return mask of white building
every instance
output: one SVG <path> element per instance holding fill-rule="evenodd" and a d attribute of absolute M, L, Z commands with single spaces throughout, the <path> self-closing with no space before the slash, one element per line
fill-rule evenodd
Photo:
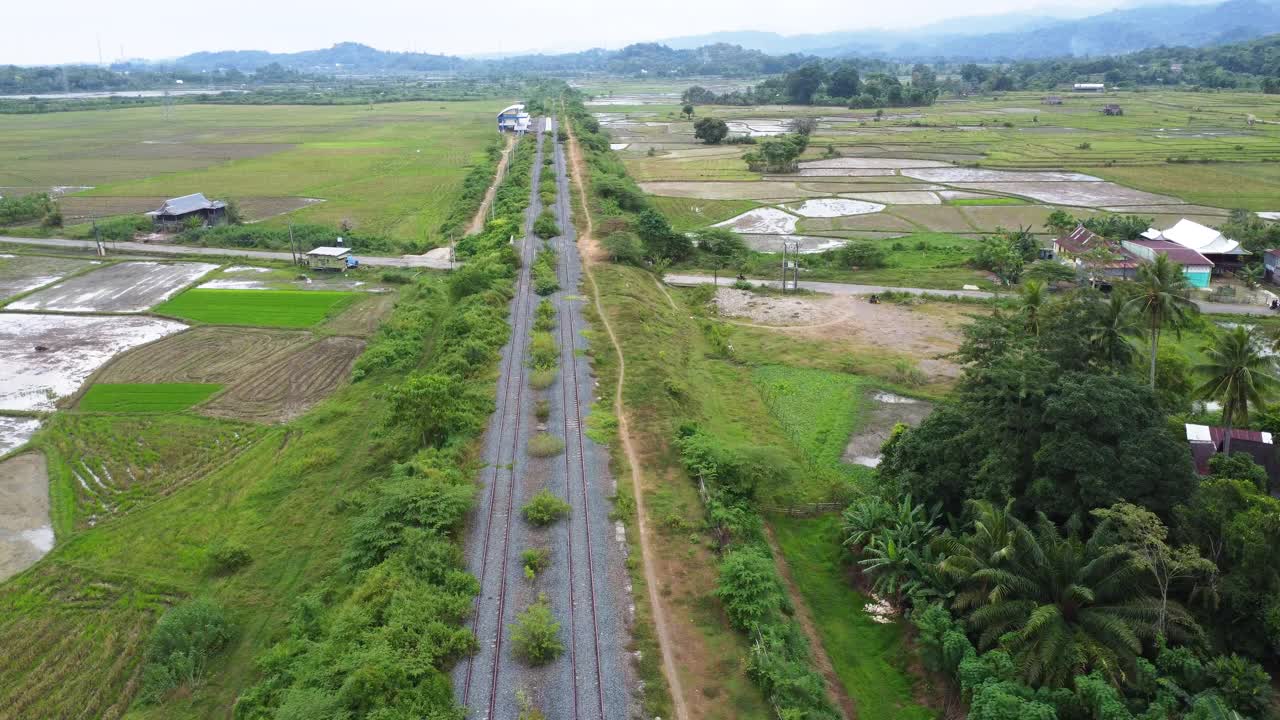
<path fill-rule="evenodd" d="M 531 120 L 529 113 L 527 113 L 523 104 L 514 104 L 502 110 L 497 116 L 497 127 L 499 132 L 526 132 L 529 128 Z"/>

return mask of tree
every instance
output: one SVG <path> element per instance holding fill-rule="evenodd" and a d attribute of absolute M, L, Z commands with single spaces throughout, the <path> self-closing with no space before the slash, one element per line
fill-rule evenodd
<path fill-rule="evenodd" d="M 642 260 L 644 252 L 643 246 L 640 240 L 633 232 L 619 231 L 610 234 L 603 239 L 602 244 L 614 263 L 637 264 Z"/>
<path fill-rule="evenodd" d="M 1042 281 L 1034 280 L 1029 280 L 1024 283 L 1019 296 L 1019 311 L 1024 319 L 1026 331 L 1030 334 L 1036 336 L 1040 335 L 1040 313 L 1046 302 L 1046 292 L 1045 285 Z"/>
<path fill-rule="evenodd" d="M 973 580 L 990 582 L 994 588 L 989 600 L 968 615 L 968 624 L 978 635 L 979 648 L 1001 647 L 1011 653 L 1020 678 L 1033 686 L 1068 687 L 1077 675 L 1099 670 L 1113 685 L 1132 672 L 1147 640 L 1155 639 L 1158 604 L 1148 595 L 1139 570 L 1124 550 L 1104 544 L 1102 534 L 1094 533 L 1087 542 L 1064 536 L 1050 523 L 1042 520 L 1033 532 L 1016 532 L 1012 553 L 998 567 L 979 570 Z M 1175 628 L 1189 627 L 1190 620 L 1172 602 L 1169 607 Z"/>
<path fill-rule="evenodd" d="M 804 66 L 787 74 L 783 79 L 787 97 L 792 104 L 807 105 L 812 104 L 813 97 L 826 79 L 826 74 L 821 65 L 815 62 Z"/>
<path fill-rule="evenodd" d="M 1157 622 L 1157 630 L 1162 635 L 1166 634 L 1171 590 L 1175 583 L 1194 581 L 1198 586 L 1212 582 L 1218 567 L 1210 560 L 1203 558 L 1195 547 L 1189 545 L 1171 546 L 1167 543 L 1168 529 L 1154 513 L 1129 503 L 1119 503 L 1108 508 L 1094 510 L 1092 514 L 1103 522 L 1096 531 L 1130 555 L 1135 566 L 1151 576 L 1159 594 L 1160 607 Z"/>
<path fill-rule="evenodd" d="M 1096 323 L 1090 334 L 1089 341 L 1095 354 L 1112 368 L 1127 368 L 1134 362 L 1135 350 L 1129 338 L 1138 334 L 1140 330 L 1136 322 L 1134 311 L 1118 293 L 1112 293 L 1105 302 L 1101 303 Z"/>
<path fill-rule="evenodd" d="M 874 581 L 873 588 L 877 594 L 887 598 L 896 606 L 901 606 L 906 597 L 925 598 L 941 594 L 936 574 L 937 563 L 931 544 L 941 531 L 936 522 L 936 512 L 929 513 L 908 495 L 896 505 L 889 505 L 878 499 L 865 498 L 854 503 L 870 502 L 872 506 L 865 511 L 851 507 L 844 515 L 846 537 L 844 544 L 857 550 L 860 557 L 858 562 Z"/>
<path fill-rule="evenodd" d="M 1042 260 L 1033 263 L 1025 268 L 1023 276 L 1029 279 L 1034 279 L 1046 283 L 1074 282 L 1077 277 L 1077 273 L 1071 265 L 1053 260 Z"/>
<path fill-rule="evenodd" d="M 665 216 L 651 208 L 642 211 L 636 218 L 636 231 L 645 246 L 646 254 L 655 259 L 681 260 L 688 256 L 692 249 L 692 242 L 688 237 L 673 230 Z"/>
<path fill-rule="evenodd" d="M 695 137 L 707 144 L 718 144 L 728 135 L 729 129 L 726 122 L 718 118 L 708 117 L 703 116 L 694 123 L 694 133 Z"/>
<path fill-rule="evenodd" d="M 732 626 L 740 630 L 749 631 L 762 624 L 768 624 L 780 608 L 783 597 L 773 560 L 761 550 L 754 547 L 745 547 L 727 552 L 719 567 L 719 583 L 716 592 L 724 604 Z"/>
<path fill-rule="evenodd" d="M 818 119 L 811 117 L 798 117 L 791 120 L 790 125 L 791 132 L 808 137 L 818 128 Z"/>
<path fill-rule="evenodd" d="M 858 70 L 853 66 L 846 64 L 835 69 L 829 77 L 827 85 L 827 94 L 833 97 L 849 99 L 859 95 L 861 82 Z"/>
<path fill-rule="evenodd" d="M 741 235 L 727 228 L 719 227 L 711 227 L 695 232 L 695 239 L 700 250 L 722 258 L 732 258 L 744 254 L 747 249 Z"/>
<path fill-rule="evenodd" d="M 1249 421 L 1249 410 L 1251 403 L 1256 409 L 1265 407 L 1265 398 L 1280 386 L 1280 379 L 1276 378 L 1274 358 L 1262 353 L 1260 341 L 1254 331 L 1242 325 L 1238 325 L 1228 331 L 1216 333 L 1211 342 L 1202 348 L 1206 359 L 1195 367 L 1196 372 L 1205 377 L 1205 382 L 1195 390 L 1199 398 L 1216 400 L 1222 403 L 1225 431 L 1223 453 L 1230 454 L 1232 428 L 1238 425 L 1247 425 Z"/>
<path fill-rule="evenodd" d="M 451 433 L 466 433 L 477 424 L 475 406 L 480 402 L 477 393 L 456 376 L 436 373 L 416 373 L 408 377 L 405 382 L 388 391 L 391 424 L 409 427 L 425 446 L 442 446 Z"/>
<path fill-rule="evenodd" d="M 1149 384 L 1154 390 L 1159 338 L 1162 330 L 1170 326 L 1177 330 L 1186 320 L 1188 314 L 1194 310 L 1194 305 L 1186 296 L 1190 286 L 1179 265 L 1168 260 L 1167 255 L 1157 255 L 1154 262 L 1145 264 L 1139 268 L 1137 279 L 1137 293 L 1128 302 L 1144 320 L 1150 340 L 1150 355 Z"/>
<path fill-rule="evenodd" d="M 1067 212 L 1061 209 L 1057 209 L 1050 213 L 1045 222 L 1044 227 L 1056 235 L 1060 236 L 1064 235 L 1074 229 L 1078 224 L 1077 220 Z"/>
<path fill-rule="evenodd" d="M 694 106 L 691 104 L 685 104 L 682 108 L 682 113 L 685 117 L 689 118 L 693 117 L 695 113 Z"/>
<path fill-rule="evenodd" d="M 244 221 L 243 215 L 240 207 L 237 201 L 233 198 L 227 198 L 225 201 L 225 219 L 228 225 L 241 225 Z"/>

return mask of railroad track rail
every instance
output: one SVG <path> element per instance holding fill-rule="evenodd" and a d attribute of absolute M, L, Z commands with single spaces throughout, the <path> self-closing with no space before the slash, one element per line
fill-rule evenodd
<path fill-rule="evenodd" d="M 519 252 L 522 262 L 512 306 L 511 344 L 501 363 L 500 386 L 495 417 L 497 424 L 496 449 L 491 466 L 483 545 L 479 573 L 482 589 L 489 573 L 491 562 L 498 564 L 496 608 L 492 608 L 493 631 L 480 641 L 489 641 L 493 651 L 487 655 L 490 665 L 485 719 L 496 717 L 505 619 L 512 519 L 515 509 L 517 459 L 521 457 L 519 444 L 531 310 L 532 293 L 531 270 L 534 253 L 531 228 L 533 213 L 527 215 Z M 472 691 L 481 653 L 474 653 L 467 658 L 462 680 L 462 705 L 471 707 Z M 486 604 L 483 591 L 475 605 L 470 625 L 480 635 Z M 536 198 L 542 155 L 541 148 L 535 158 L 531 192 Z"/>
<path fill-rule="evenodd" d="M 569 291 L 577 285 L 571 265 L 576 250 L 570 237 L 564 237 L 557 261 L 557 273 L 561 289 L 558 294 L 558 325 L 562 358 L 566 359 L 560 384 L 563 414 L 565 449 L 566 492 L 575 508 L 566 537 L 571 594 L 569 612 L 571 645 L 570 660 L 574 682 L 573 707 L 575 720 L 587 717 L 605 719 L 604 683 L 600 655 L 600 637 L 596 590 L 596 571 L 593 560 L 591 526 L 591 507 L 589 498 L 581 401 L 579 363 L 575 342 L 577 334 L 575 314 L 570 306 Z M 595 703 L 587 701 L 585 709 L 580 697 L 584 688 L 578 668 L 576 624 L 578 620 L 580 592 L 573 561 L 576 523 L 581 519 L 583 551 L 586 559 L 586 601 L 591 631 L 590 664 L 587 669 L 594 681 Z M 562 144 L 557 141 L 553 147 L 558 181 L 557 209 L 562 231 L 572 227 L 566 179 L 565 159 Z M 573 502 L 575 493 L 579 502 Z"/>

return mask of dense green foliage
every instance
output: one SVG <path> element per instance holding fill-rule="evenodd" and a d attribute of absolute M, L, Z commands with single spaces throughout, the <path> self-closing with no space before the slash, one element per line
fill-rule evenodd
<path fill-rule="evenodd" d="M 743 155 L 743 159 L 751 170 L 766 173 L 789 173 L 798 171 L 798 159 L 808 146 L 808 136 L 800 133 L 791 133 L 758 141 L 752 149 Z"/>
<path fill-rule="evenodd" d="M 756 85 L 719 94 L 700 86 L 689 87 L 682 95 L 682 102 L 690 104 L 729 105 L 743 106 L 788 103 L 806 105 L 840 106 L 854 108 L 875 108 L 931 105 L 937 98 L 940 86 L 934 68 L 918 63 L 911 70 L 911 82 L 905 85 L 899 80 L 895 72 L 874 72 L 864 75 L 859 73 L 858 64 L 867 65 L 867 61 L 845 60 L 823 62 L 809 60 L 803 65 L 781 76 L 771 77 Z M 872 66 L 879 70 L 886 68 Z"/>
<path fill-rule="evenodd" d="M 570 510 L 569 504 L 545 488 L 535 494 L 521 509 L 521 514 L 529 524 L 541 527 L 552 524 L 568 514 Z"/>
<path fill-rule="evenodd" d="M 6 225 L 42 219 L 51 213 L 56 211 L 56 205 L 46 193 L 34 193 L 28 195 L 0 197 L 0 225 Z"/>
<path fill-rule="evenodd" d="M 551 295 L 560 289 L 558 280 L 557 261 L 557 252 L 549 246 L 544 246 L 537 253 L 532 268 L 533 284 L 535 293 L 541 296 Z"/>
<path fill-rule="evenodd" d="M 535 666 L 544 665 L 554 660 L 564 652 L 564 645 L 560 637 L 560 624 L 556 620 L 545 595 L 540 595 L 538 600 L 517 616 L 512 635 L 516 656 Z"/>

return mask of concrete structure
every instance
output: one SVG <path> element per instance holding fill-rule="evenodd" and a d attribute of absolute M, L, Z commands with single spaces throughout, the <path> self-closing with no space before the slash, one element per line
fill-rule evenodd
<path fill-rule="evenodd" d="M 190 219 L 197 219 L 203 224 L 219 224 L 225 220 L 226 204 L 221 201 L 210 201 L 201 192 L 165 201 L 160 209 L 146 213 L 153 221 L 157 228 L 168 230 L 182 229 Z"/>
<path fill-rule="evenodd" d="M 1264 257 L 1263 261 L 1265 272 L 1265 280 L 1274 284 L 1280 284 L 1280 250 L 1273 249 L 1264 251 Z"/>
<path fill-rule="evenodd" d="M 1214 264 L 1200 253 L 1167 240 L 1140 239 L 1122 242 L 1122 247 L 1137 257 L 1148 262 L 1154 262 L 1157 255 L 1164 255 L 1171 261 L 1181 265 L 1184 273 L 1192 286 L 1203 290 L 1209 287 Z"/>
<path fill-rule="evenodd" d="M 1105 83 L 1075 83 L 1073 86 L 1073 92 L 1091 92 L 1098 93 L 1105 92 Z"/>
<path fill-rule="evenodd" d="M 1079 271 L 1087 273 L 1091 281 L 1118 279 L 1133 279 L 1141 262 L 1139 258 L 1118 244 L 1108 241 L 1080 225 L 1070 233 L 1054 240 L 1053 249 L 1054 257 L 1061 262 L 1071 265 Z"/>
<path fill-rule="evenodd" d="M 502 110 L 497 116 L 497 128 L 499 132 L 515 132 L 520 133 L 528 131 L 531 122 L 530 115 L 525 110 L 525 104 L 514 104 Z"/>
<path fill-rule="evenodd" d="M 311 269 L 322 270 L 344 270 L 355 265 L 355 258 L 350 257 L 350 249 L 345 247 L 323 246 L 312 249 L 306 255 L 307 266 Z"/>

